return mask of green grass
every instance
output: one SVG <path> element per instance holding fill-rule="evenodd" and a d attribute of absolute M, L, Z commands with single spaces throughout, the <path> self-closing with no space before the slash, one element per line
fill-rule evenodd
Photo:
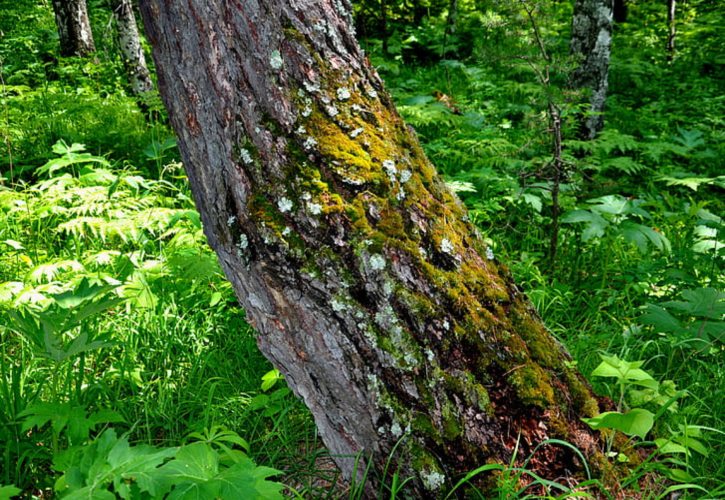
<path fill-rule="evenodd" d="M 124 90 L 119 62 L 109 48 L 98 65 L 74 59 L 53 62 L 55 43 L 49 7 L 40 3 L 19 2 L 0 19 L 2 76 L 0 180 L 0 485 L 16 485 L 27 495 L 51 495 L 61 474 L 92 450 L 111 428 L 139 453 L 176 453 L 176 461 L 200 453 L 219 461 L 219 471 L 247 467 L 241 452 L 258 464 L 282 470 L 288 494 L 312 498 L 360 497 L 361 489 L 344 485 L 318 437 L 308 411 L 280 381 L 263 391 L 261 378 L 272 369 L 256 348 L 256 339 L 206 243 L 162 113 L 148 123 Z M 499 17 L 467 8 L 460 37 L 478 40 L 468 51 L 445 50 L 449 59 L 441 60 L 441 20 L 413 28 L 397 17 L 389 54 L 382 54 L 377 40 L 366 42 L 405 119 L 415 127 L 430 157 L 449 181 L 456 181 L 472 217 L 536 305 L 552 332 L 567 346 L 583 373 L 590 376 L 606 353 L 628 361 L 641 361 L 663 395 L 671 387 L 684 392 L 671 401 L 649 401 L 627 387 L 622 409 L 643 408 L 658 416 L 646 441 L 631 438 L 646 459 L 624 481 L 650 499 L 680 487 L 687 497 L 723 497 L 724 367 L 722 297 L 708 303 L 709 290 L 722 290 L 723 274 L 723 151 L 722 44 L 715 35 L 723 20 L 703 2 L 695 2 L 683 10 L 678 57 L 669 65 L 662 54 L 662 9 L 642 2 L 632 6 L 631 22 L 616 28 L 606 132 L 589 144 L 576 139 L 571 118 L 565 124 L 565 153 L 568 169 L 561 196 L 563 218 L 555 267 L 547 260 L 551 200 L 547 166 L 551 149 L 544 112 L 546 97 L 530 68 L 511 54 L 528 55 L 527 27 L 508 5 Z M 572 492 L 533 476 L 514 462 L 498 471 L 496 498 L 530 498 L 541 490 L 561 499 Z M 557 7 L 540 19 L 556 61 L 554 85 L 565 82 L 568 8 Z M 405 479 L 390 470 L 381 497 L 405 494 Z M 590 377 L 598 393 L 619 399 L 619 388 L 609 378 Z M 97 418 L 86 430 L 63 424 L 64 411 L 78 420 Z M 671 440 L 686 448 L 677 452 L 656 451 L 655 439 Z M 452 97 L 459 115 L 434 97 L 435 90 Z M 575 109 L 564 92 L 554 95 L 573 118 Z M 100 6 L 92 12 L 96 29 L 106 14 Z M 41 409 L 54 409 L 44 421 Z M 267 478 L 264 468 L 249 469 Z M 492 476 L 494 467 L 477 472 Z"/>

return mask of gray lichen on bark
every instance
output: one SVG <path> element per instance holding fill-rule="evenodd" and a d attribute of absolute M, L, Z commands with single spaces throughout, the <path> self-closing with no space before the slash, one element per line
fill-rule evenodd
<path fill-rule="evenodd" d="M 579 64 L 572 74 L 571 81 L 573 86 L 589 93 L 589 111 L 582 119 L 582 131 L 584 136 L 589 139 L 594 138 L 603 127 L 604 123 L 603 113 L 606 101 L 608 84 L 608 76 L 611 48 L 613 13 L 613 0 L 576 0 L 574 8 L 571 42 L 571 52 L 578 60 Z"/>

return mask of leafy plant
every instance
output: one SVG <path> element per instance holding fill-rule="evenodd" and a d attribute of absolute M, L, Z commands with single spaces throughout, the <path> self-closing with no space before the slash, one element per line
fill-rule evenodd
<path fill-rule="evenodd" d="M 660 251 L 668 252 L 672 249 L 668 238 L 652 227 L 637 223 L 632 219 L 650 219 L 650 214 L 641 207 L 643 200 L 630 200 L 618 195 L 609 195 L 604 197 L 588 200 L 589 208 L 569 211 L 562 218 L 562 222 L 570 224 L 579 223 L 585 223 L 581 238 L 585 242 L 603 238 L 608 231 L 615 237 L 621 237 L 626 241 L 634 244 L 641 253 L 646 253 L 650 245 Z"/>
<path fill-rule="evenodd" d="M 647 304 L 644 314 L 641 319 L 642 323 L 651 326 L 658 334 L 670 337 L 679 342 L 693 343 L 702 349 L 710 346 L 713 342 L 722 343 L 725 339 L 725 293 L 714 288 L 708 287 L 681 291 L 681 300 L 674 300 L 663 302 L 659 304 Z"/>
<path fill-rule="evenodd" d="M 177 448 L 161 448 L 145 445 L 130 445 L 126 437 L 118 437 L 113 429 L 108 429 L 89 445 L 61 456 L 55 463 L 55 467 L 64 474 L 56 481 L 55 490 L 64 498 L 138 498 L 141 493 L 154 498 L 176 498 L 269 499 L 282 498 L 281 492 L 283 485 L 267 480 L 280 472 L 270 468 L 256 466 L 253 461 L 241 452 L 225 454 L 232 462 L 225 466 L 213 447 L 208 442 L 197 442 Z"/>

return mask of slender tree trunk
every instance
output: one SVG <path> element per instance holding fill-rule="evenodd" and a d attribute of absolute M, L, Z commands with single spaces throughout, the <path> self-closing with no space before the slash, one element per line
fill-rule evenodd
<path fill-rule="evenodd" d="M 578 420 L 599 410 L 587 384 L 569 363 L 569 356 L 544 327 L 529 301 L 478 235 L 459 200 L 451 194 L 424 155 L 414 133 L 401 120 L 374 69 L 368 64 L 351 32 L 350 4 L 345 0 L 189 0 L 182 2 L 142 0 L 141 10 L 157 67 L 160 92 L 167 106 L 207 236 L 259 336 L 259 348 L 285 375 L 288 384 L 311 410 L 322 437 L 346 477 L 352 477 L 357 453 L 379 473 L 399 440 L 391 469 L 413 478 L 409 486 L 414 498 L 430 497 L 464 473 L 489 461 L 508 464 L 515 452 L 519 464 L 546 438 L 567 439 L 597 464 L 604 463 L 599 436 Z M 566 447 L 548 446 L 540 449 L 527 466 L 550 478 L 566 476 L 575 482 L 582 465 Z"/>
<path fill-rule="evenodd" d="M 613 5 L 613 18 L 614 22 L 619 23 L 623 23 L 627 22 L 628 14 L 628 9 L 627 0 L 614 0 Z"/>
<path fill-rule="evenodd" d="M 382 35 L 382 43 L 383 51 L 386 55 L 388 51 L 389 26 L 388 25 L 388 9 L 387 0 L 380 0 L 380 23 Z"/>
<path fill-rule="evenodd" d="M 426 14 L 426 8 L 421 4 L 421 0 L 412 0 L 412 24 L 417 27 L 422 21 Z"/>
<path fill-rule="evenodd" d="M 458 0 L 449 0 L 449 5 L 448 10 L 447 21 L 446 34 L 451 34 L 455 33 L 457 25 L 458 17 Z"/>
<path fill-rule="evenodd" d="M 455 33 L 457 25 L 458 9 L 458 0 L 449 0 L 448 13 L 446 23 L 446 29 L 444 33 L 444 40 L 441 49 L 440 57 L 445 59 L 449 51 L 448 42 L 450 37 Z"/>
<path fill-rule="evenodd" d="M 52 3 L 60 40 L 60 51 L 62 56 L 86 56 L 95 52 L 95 47 L 85 0 L 53 0 Z"/>
<path fill-rule="evenodd" d="M 139 97 L 143 97 L 148 92 L 153 90 L 153 83 L 146 62 L 142 46 L 131 0 L 111 0 L 111 5 L 116 22 L 118 43 L 123 59 L 124 65 L 133 94 Z"/>
<path fill-rule="evenodd" d="M 669 62 L 674 58 L 675 49 L 676 27 L 676 0 L 668 0 L 667 5 L 668 34 L 666 50 L 667 48 L 667 58 Z"/>
<path fill-rule="evenodd" d="M 589 96 L 589 108 L 582 120 L 582 135 L 590 139 L 595 137 L 604 125 L 603 111 L 605 106 L 608 83 L 608 73 L 611 47 L 613 0 L 576 0 L 574 10 L 571 45 L 571 51 L 579 60 L 579 66 L 574 70 L 571 80 L 573 87 L 586 91 Z"/>

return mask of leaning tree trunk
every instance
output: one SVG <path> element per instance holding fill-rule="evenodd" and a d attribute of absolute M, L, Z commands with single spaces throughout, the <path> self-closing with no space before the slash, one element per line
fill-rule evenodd
<path fill-rule="evenodd" d="M 142 97 L 153 89 L 153 83 L 146 62 L 140 38 L 131 0 L 111 0 L 111 5 L 116 22 L 118 43 L 122 56 L 132 93 L 138 97 Z"/>
<path fill-rule="evenodd" d="M 159 88 L 179 139 L 180 149 L 207 236 L 253 325 L 259 332 L 259 348 L 285 375 L 289 385 L 311 410 L 322 438 L 347 478 L 353 474 L 356 453 L 380 472 L 397 442 L 403 439 L 394 456 L 402 474 L 415 477 L 410 487 L 416 496 L 430 496 L 461 474 L 489 461 L 508 463 L 518 442 L 518 460 L 526 457 L 543 439 L 558 438 L 573 442 L 589 457 L 602 461 L 599 437 L 578 420 L 580 416 L 597 414 L 597 404 L 583 378 L 571 367 L 567 353 L 547 331 L 528 300 L 480 238 L 460 202 L 451 194 L 423 153 L 414 132 L 404 124 L 352 34 L 349 2 L 342 0 L 188 0 L 183 2 L 143 0 L 140 7 L 157 66 Z M 568 448 L 546 447 L 528 465 L 549 477 L 561 477 L 581 468 Z"/>
<path fill-rule="evenodd" d="M 60 41 L 60 52 L 62 56 L 86 56 L 96 51 L 95 47 L 85 0 L 53 0 L 52 3 Z"/>
<path fill-rule="evenodd" d="M 603 127 L 604 123 L 603 113 L 606 101 L 611 44 L 613 7 L 613 0 L 576 0 L 575 4 L 572 28 L 571 49 L 573 55 L 579 59 L 579 64 L 572 74 L 571 82 L 574 87 L 585 91 L 589 94 L 588 112 L 583 116 L 581 126 L 583 136 L 590 139 L 594 138 Z"/>

